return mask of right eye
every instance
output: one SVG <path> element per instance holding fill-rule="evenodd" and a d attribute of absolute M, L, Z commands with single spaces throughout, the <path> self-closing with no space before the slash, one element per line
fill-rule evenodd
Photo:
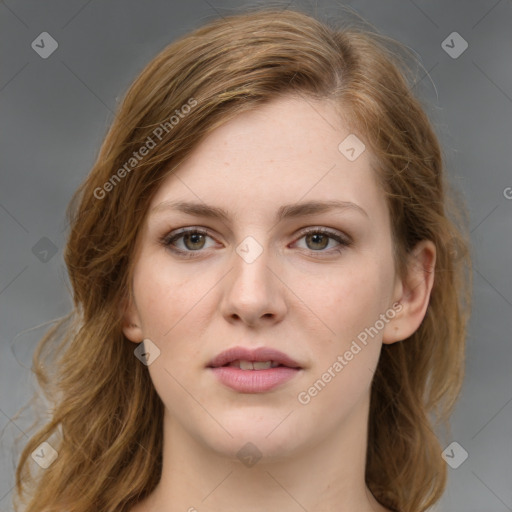
<path fill-rule="evenodd" d="M 186 228 L 188 229 L 183 229 L 176 233 L 171 233 L 165 236 L 161 241 L 163 245 L 172 251 L 184 257 L 193 257 L 192 253 L 201 251 L 204 247 L 206 237 L 212 238 L 205 230 L 197 228 Z M 175 242 L 182 239 L 183 245 L 184 248 L 177 248 Z"/>

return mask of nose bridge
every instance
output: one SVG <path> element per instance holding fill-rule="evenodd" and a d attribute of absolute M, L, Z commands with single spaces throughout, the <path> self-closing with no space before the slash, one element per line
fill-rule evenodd
<path fill-rule="evenodd" d="M 277 272 L 275 268 L 276 261 L 268 244 L 268 238 L 262 230 L 261 234 L 246 236 L 235 248 L 233 256 L 233 269 L 230 273 L 229 284 L 223 299 L 223 313 L 231 318 L 234 314 L 250 323 L 256 322 L 261 318 L 271 315 L 280 316 L 284 308 L 284 300 L 282 296 L 281 283 L 276 276 Z"/>
<path fill-rule="evenodd" d="M 235 248 L 234 261 L 233 285 L 237 286 L 242 294 L 246 291 L 251 295 L 259 294 L 263 291 L 268 292 L 272 274 L 269 268 L 272 264 L 271 252 L 267 240 L 263 240 L 263 234 L 246 236 Z"/>

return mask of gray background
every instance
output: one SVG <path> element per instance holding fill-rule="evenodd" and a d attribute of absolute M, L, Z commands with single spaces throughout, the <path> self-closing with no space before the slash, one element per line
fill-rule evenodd
<path fill-rule="evenodd" d="M 40 325 L 66 313 L 71 306 L 68 281 L 62 258 L 66 227 L 64 212 L 73 191 L 90 170 L 118 102 L 137 73 L 167 44 L 216 15 L 226 15 L 245 4 L 221 0 L 197 0 L 179 3 L 160 1 L 10 1 L 0 3 L 1 72 L 0 79 L 0 160 L 1 164 L 0 207 L 1 250 L 0 285 L 1 338 L 0 385 L 0 512 L 11 510 L 14 467 L 19 449 L 13 443 L 18 435 L 24 443 L 29 416 L 11 419 L 35 390 L 30 370 L 32 350 L 46 328 Z M 427 109 L 443 145 L 450 178 L 464 194 L 470 210 L 474 263 L 474 307 L 468 342 L 467 377 L 453 420 L 451 441 L 457 441 L 470 455 L 458 469 L 449 468 L 449 486 L 438 510 L 449 512 L 503 512 L 512 509 L 512 382 L 510 378 L 512 315 L 512 221 L 512 180 L 510 152 L 512 136 L 512 1 L 362 0 L 346 3 L 385 34 L 403 42 L 417 53 L 425 69 L 417 86 L 431 106 Z M 58 49 L 46 59 L 41 58 L 30 45 L 45 30 L 58 42 Z M 455 30 L 470 44 L 466 51 L 454 60 L 443 48 L 441 43 Z M 317 2 L 321 16 L 340 16 L 336 1 Z"/>

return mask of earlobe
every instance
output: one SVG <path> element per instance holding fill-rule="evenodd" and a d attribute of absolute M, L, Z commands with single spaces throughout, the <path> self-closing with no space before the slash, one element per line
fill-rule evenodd
<path fill-rule="evenodd" d="M 122 329 L 126 338 L 135 343 L 140 343 L 144 338 L 141 326 L 141 324 L 136 307 L 132 299 L 124 301 L 122 308 Z"/>
<path fill-rule="evenodd" d="M 423 240 L 416 245 L 409 257 L 407 278 L 399 283 L 400 295 L 396 300 L 402 306 L 395 316 L 386 326 L 382 340 L 384 344 L 389 344 L 406 339 L 416 332 L 424 319 L 430 299 L 430 296 L 434 281 L 434 273 L 436 257 L 436 249 L 434 243 L 429 240 Z"/>

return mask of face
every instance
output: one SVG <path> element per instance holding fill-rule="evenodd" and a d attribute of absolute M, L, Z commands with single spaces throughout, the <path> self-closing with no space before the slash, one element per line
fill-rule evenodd
<path fill-rule="evenodd" d="M 161 353 L 148 367 L 152 381 L 165 406 L 166 425 L 189 436 L 204 447 L 232 457 L 249 440 L 269 457 L 279 457 L 315 445 L 358 421 L 357 428 L 363 427 L 361 418 L 366 414 L 370 387 L 384 338 L 390 338 L 399 312 L 393 305 L 402 291 L 394 270 L 390 224 L 385 198 L 370 167 L 370 153 L 366 149 L 356 158 L 340 144 L 350 134 L 330 103 L 286 97 L 239 116 L 214 131 L 160 187 L 150 205 L 135 258 L 133 281 L 133 300 L 125 315 L 124 334 L 133 341 L 151 340 Z M 220 353 L 235 346 L 251 350 L 263 347 L 279 350 L 297 363 L 300 369 L 261 370 L 213 369 L 207 366 Z M 226 217 L 220 218 L 172 207 L 174 202 L 191 203 L 222 209 Z M 329 209 L 293 209 L 307 202 L 323 203 L 336 201 L 343 205 Z M 240 384 L 236 390 L 226 383 L 234 379 Z M 241 371 L 264 375 L 238 377 Z M 223 371 L 228 381 L 218 378 Z"/>

